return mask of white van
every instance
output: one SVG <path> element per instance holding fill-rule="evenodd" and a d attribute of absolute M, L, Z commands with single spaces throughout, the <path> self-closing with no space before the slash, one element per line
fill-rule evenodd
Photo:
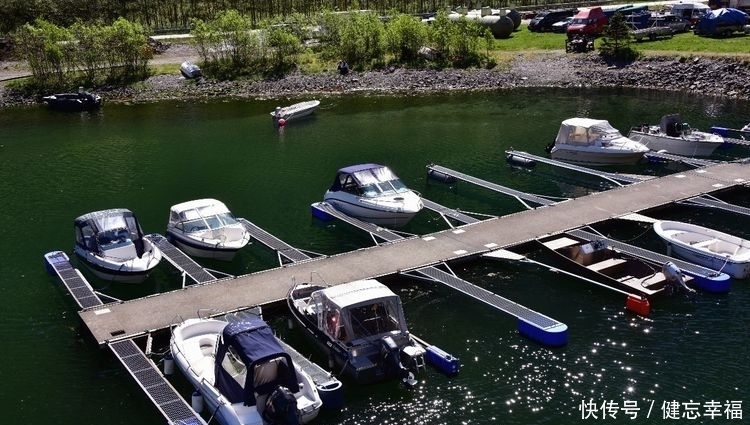
<path fill-rule="evenodd" d="M 673 3 L 670 11 L 672 14 L 680 16 L 690 21 L 693 26 L 700 18 L 703 14 L 710 10 L 708 5 L 703 3 L 689 2 L 676 2 L 678 3 Z"/>

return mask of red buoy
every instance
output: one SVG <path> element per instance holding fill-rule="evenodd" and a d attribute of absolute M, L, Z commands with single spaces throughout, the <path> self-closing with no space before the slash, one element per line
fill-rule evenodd
<path fill-rule="evenodd" d="M 277 122 L 280 127 L 283 127 L 284 126 L 286 122 L 285 119 L 281 118 L 277 120 Z"/>
<path fill-rule="evenodd" d="M 647 298 L 644 297 L 642 298 L 631 295 L 626 299 L 626 309 L 627 309 L 639 315 L 644 316 L 648 316 L 650 312 L 650 304 Z"/>

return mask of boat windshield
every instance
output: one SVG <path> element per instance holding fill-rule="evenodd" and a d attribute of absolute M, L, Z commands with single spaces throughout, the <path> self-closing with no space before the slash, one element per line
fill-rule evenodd
<path fill-rule="evenodd" d="M 236 224 L 239 223 L 238 222 L 231 212 L 225 212 L 223 213 L 213 214 L 185 220 L 178 224 L 177 227 L 181 227 L 188 232 L 193 232 L 207 230 L 213 230 Z"/>
<path fill-rule="evenodd" d="M 403 182 L 387 167 L 380 167 L 356 172 L 352 175 L 359 183 L 362 189 L 363 196 L 368 197 L 376 197 L 390 194 L 403 193 L 409 190 Z"/>
<path fill-rule="evenodd" d="M 348 308 L 348 313 L 352 334 L 351 340 L 363 338 L 367 338 L 384 333 L 400 330 L 399 321 L 399 304 L 395 302 L 395 299 L 381 299 L 370 304 Z"/>

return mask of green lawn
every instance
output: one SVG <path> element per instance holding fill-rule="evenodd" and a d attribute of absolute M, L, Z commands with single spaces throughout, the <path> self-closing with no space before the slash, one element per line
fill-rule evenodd
<path fill-rule="evenodd" d="M 633 42 L 634 48 L 648 54 L 670 54 L 693 53 L 721 55 L 738 55 L 750 58 L 750 35 L 742 34 L 725 38 L 714 38 L 697 36 L 690 32 L 675 35 L 670 38 L 663 38 L 652 41 Z M 525 25 L 521 25 L 517 31 L 513 32 L 510 38 L 495 40 L 493 50 L 501 55 L 505 52 L 515 52 L 523 50 L 547 50 L 564 49 L 566 36 L 565 34 L 545 32 L 546 33 L 531 32 Z"/>

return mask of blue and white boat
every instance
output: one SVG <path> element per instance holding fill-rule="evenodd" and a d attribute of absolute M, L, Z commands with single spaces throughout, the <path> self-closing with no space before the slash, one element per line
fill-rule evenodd
<path fill-rule="evenodd" d="M 251 237 L 249 231 L 237 220 L 224 203 L 215 199 L 206 198 L 180 203 L 171 207 L 166 233 L 167 239 L 187 254 L 195 257 L 212 258 L 225 261 L 231 261 L 239 250 L 246 246 L 249 242 Z"/>
<path fill-rule="evenodd" d="M 327 287 L 305 283 L 295 285 L 288 294 L 287 301 L 290 311 L 303 330 L 342 372 L 358 383 L 365 384 L 390 379 L 403 379 L 405 383 L 413 385 L 413 373 L 424 364 L 425 348 L 408 331 L 400 298 L 387 287 L 373 278 Z"/>
<path fill-rule="evenodd" d="M 176 364 L 187 379 L 202 396 L 210 411 L 221 425 L 303 424 L 315 419 L 323 403 L 312 379 L 283 349 L 269 326 L 258 316 L 248 314 L 235 321 L 195 318 L 186 320 L 173 329 L 170 344 L 170 350 Z"/>
<path fill-rule="evenodd" d="M 736 279 L 744 279 L 750 277 L 750 241 L 712 229 L 684 222 L 662 220 L 653 224 L 654 231 L 664 240 L 671 252 L 677 256 L 699 265 L 725 273 Z"/>
<path fill-rule="evenodd" d="M 423 207 L 421 196 L 408 188 L 388 167 L 379 164 L 365 163 L 346 167 L 339 170 L 331 186 L 324 195 L 324 200 L 338 210 L 350 216 L 378 225 L 400 227 L 406 225 Z"/>
<path fill-rule="evenodd" d="M 102 279 L 126 283 L 139 283 L 146 279 L 151 271 L 159 264 L 162 254 L 160 250 L 144 237 L 141 227 L 135 215 L 129 209 L 119 208 L 92 212 L 76 218 L 74 222 L 75 239 L 74 254 L 96 275 Z"/>

